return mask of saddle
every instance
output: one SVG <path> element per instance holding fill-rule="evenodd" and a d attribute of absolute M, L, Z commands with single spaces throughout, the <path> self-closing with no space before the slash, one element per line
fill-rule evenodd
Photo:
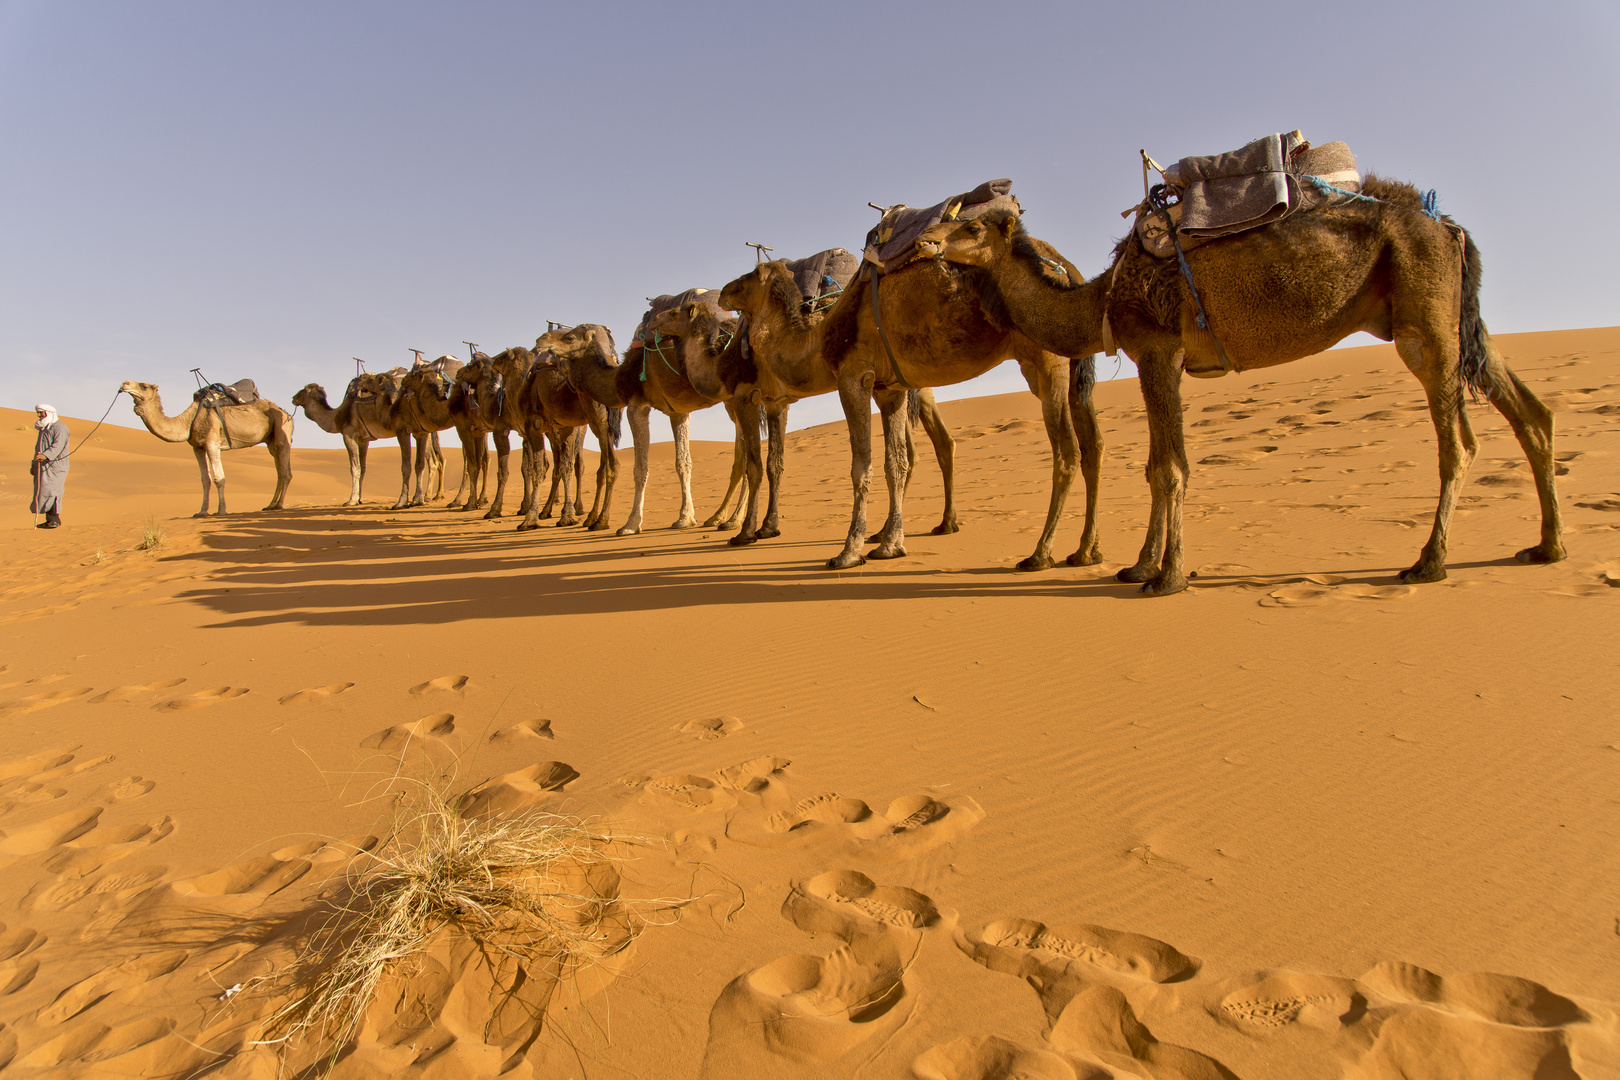
<path fill-rule="evenodd" d="M 943 220 L 971 220 L 994 210 L 1011 209 L 1021 215 L 1022 210 L 1015 196 L 1009 194 L 1012 184 L 1011 179 L 999 179 L 987 182 L 970 191 L 946 200 L 931 207 L 919 209 L 900 204 L 888 208 L 876 226 L 867 234 L 863 260 L 885 273 L 894 271 L 914 259 L 918 238 L 925 230 Z"/>
<path fill-rule="evenodd" d="M 784 265 L 792 275 L 803 299 L 803 308 L 812 313 L 828 310 L 860 270 L 860 259 L 843 247 L 835 247 L 800 260 L 784 261 Z"/>
<path fill-rule="evenodd" d="M 433 376 L 433 383 L 436 387 L 440 401 L 448 400 L 452 384 L 458 371 L 465 365 L 454 355 L 444 354 L 432 361 L 418 360 L 413 364 L 412 373 L 426 372 Z"/>
<path fill-rule="evenodd" d="M 1187 157 L 1162 171 L 1168 193 L 1176 199 L 1161 216 L 1145 202 L 1136 208 L 1135 230 L 1146 251 L 1157 258 L 1172 258 L 1175 250 L 1164 217 L 1168 215 L 1184 252 L 1211 240 L 1269 225 L 1296 213 L 1352 201 L 1359 194 L 1360 178 L 1351 149 L 1342 141 L 1313 146 L 1297 131 L 1263 137 L 1233 151 L 1209 156 Z"/>
<path fill-rule="evenodd" d="M 215 409 L 236 405 L 250 404 L 261 400 L 253 379 L 243 379 L 231 384 L 211 383 L 194 392 L 194 399 L 202 408 Z"/>
<path fill-rule="evenodd" d="M 718 307 L 719 291 L 702 288 L 692 288 L 677 294 L 662 294 L 649 300 L 649 307 L 638 323 L 632 338 L 630 348 L 646 345 L 645 335 L 647 323 L 656 315 L 702 297 L 707 297 L 707 303 L 722 317 L 730 314 Z"/>

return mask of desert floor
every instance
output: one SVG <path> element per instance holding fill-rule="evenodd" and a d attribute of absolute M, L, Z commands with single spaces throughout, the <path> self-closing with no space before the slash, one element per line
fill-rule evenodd
<path fill-rule="evenodd" d="M 1620 638 L 1620 327 L 1500 337 L 1507 360 L 1556 411 L 1567 562 L 1518 566 L 1540 520 L 1528 469 L 1506 423 L 1485 403 L 1471 409 L 1481 448 L 1453 525 L 1448 580 L 1412 588 L 1395 580 L 1426 539 L 1437 490 L 1433 433 L 1420 389 L 1387 346 L 1341 350 L 1279 369 L 1184 383 L 1193 477 L 1187 503 L 1188 592 L 1150 601 L 1112 575 L 1133 560 L 1146 523 L 1145 424 L 1134 381 L 1104 382 L 1103 565 L 1019 575 L 1044 516 L 1051 468 L 1035 398 L 1019 395 L 951 402 L 961 533 L 935 537 L 943 486 L 925 439 L 908 499 L 908 558 L 827 572 L 849 520 L 848 448 L 841 424 L 790 436 L 780 538 L 734 549 L 716 529 L 667 530 L 677 508 L 670 444 L 655 446 L 646 533 L 515 532 L 516 483 L 500 520 L 435 508 L 394 511 L 392 447 L 374 446 L 365 506 L 345 509 L 347 467 L 338 451 L 298 451 L 287 512 L 259 513 L 274 475 L 262 448 L 227 455 L 231 516 L 193 521 L 199 483 L 189 448 L 104 426 L 73 461 L 62 530 L 35 531 L 27 513 L 32 414 L 0 411 L 0 1044 L 0 1068 L 14 1076 L 297 1076 L 314 1051 L 252 1045 L 300 949 L 299 921 L 369 838 L 386 836 L 406 782 L 444 780 L 494 813 L 535 807 L 598 819 L 627 840 L 617 893 L 646 927 L 633 945 L 586 972 L 536 973 L 511 1001 L 452 944 L 389 980 L 340 1076 L 1425 1078 L 1620 1076 Z M 700 518 L 724 491 L 730 446 L 694 447 Z M 1057 542 L 1060 557 L 1077 544 L 1083 500 L 1078 483 Z M 628 513 L 630 456 L 623 452 L 612 524 Z M 135 550 L 148 517 L 166 534 L 157 551 Z"/>

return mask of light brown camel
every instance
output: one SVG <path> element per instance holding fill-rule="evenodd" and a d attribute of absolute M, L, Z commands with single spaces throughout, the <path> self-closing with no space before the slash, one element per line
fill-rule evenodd
<path fill-rule="evenodd" d="M 249 404 L 224 406 L 217 410 L 200 408 L 195 400 L 179 415 L 164 416 L 158 385 L 130 380 L 123 382 L 120 389 L 132 397 L 136 414 L 153 434 L 164 441 L 191 444 L 198 464 L 202 486 L 202 505 L 195 517 L 209 516 L 210 484 L 217 490 L 217 515 L 226 514 L 225 481 L 220 452 L 265 443 L 276 467 L 277 482 L 272 499 L 264 510 L 280 510 L 291 478 L 292 415 L 275 403 L 263 399 Z"/>
<path fill-rule="evenodd" d="M 457 373 L 458 385 L 483 428 L 518 433 L 522 441 L 520 468 L 525 491 L 519 512 L 525 516 L 518 531 L 537 528 L 539 520 L 550 517 L 563 488 L 562 464 L 567 457 L 574 482 L 573 514 L 584 513 L 578 489 L 583 465 L 577 453 L 570 457 L 566 441 L 582 442 L 583 431 L 551 425 L 548 417 L 523 390 L 537 358 L 530 350 L 515 346 L 491 357 L 481 354 Z M 552 471 L 550 490 L 545 505 L 536 510 L 534 502 L 548 469 L 544 449 L 549 438 L 558 471 Z M 500 491 L 507 478 L 504 456 L 495 507 L 501 503 Z"/>
<path fill-rule="evenodd" d="M 536 362 L 522 391 L 527 409 L 545 414 L 548 424 L 560 429 L 579 429 L 588 426 L 597 440 L 600 452 L 595 500 L 583 523 L 589 531 L 609 529 L 613 486 L 617 475 L 616 449 L 626 395 L 617 385 L 620 379 L 633 380 L 632 373 L 620 370 L 611 331 L 599 324 L 581 324 L 571 327 L 550 329 L 536 340 L 534 354 L 544 358 Z M 564 459 L 557 464 L 564 473 L 564 515 L 559 518 L 559 526 L 574 524 L 568 501 L 568 485 L 583 445 L 582 437 L 563 439 Z"/>
<path fill-rule="evenodd" d="M 882 318 L 889 342 L 905 376 L 902 380 L 889 361 L 872 316 L 872 292 L 865 274 L 857 277 L 821 319 L 804 312 L 797 288 L 781 263 L 763 263 L 722 290 L 722 304 L 746 315 L 759 379 L 754 397 L 766 407 L 837 388 L 849 427 L 854 505 L 845 548 L 826 565 L 842 569 L 864 562 L 859 549 L 866 537 L 866 502 L 870 484 L 871 406 L 876 400 L 882 417 L 891 512 L 869 557 L 881 559 L 904 557 L 903 497 L 913 458 L 909 435 L 908 385 L 924 389 L 917 401 L 946 478 L 947 516 L 934 533 L 957 531 L 952 494 L 952 444 L 925 388 L 968 380 L 1015 357 L 1039 399 L 1053 451 L 1053 489 L 1046 522 L 1033 555 L 1018 564 L 1021 571 L 1051 567 L 1051 545 L 1079 456 L 1083 459 L 1088 496 L 1085 528 L 1072 564 L 1087 565 L 1100 561 L 1095 508 L 1102 439 L 1091 402 L 1092 358 L 1075 361 L 1043 349 L 1010 327 L 992 324 L 979 307 L 983 275 L 931 262 L 915 262 L 882 276 Z M 772 429 L 773 455 L 779 435 Z"/>
<path fill-rule="evenodd" d="M 762 412 L 767 434 L 767 450 L 763 470 L 757 438 L 748 445 L 748 511 L 741 533 L 728 542 L 739 545 L 780 535 L 779 508 L 780 479 L 785 466 L 785 438 L 788 409 L 794 401 L 834 390 L 837 386 L 835 373 L 820 361 L 821 334 L 826 312 L 806 303 L 785 261 L 760 262 L 754 270 L 730 282 L 721 293 L 722 306 L 742 313 L 752 356 L 733 377 L 742 380 L 736 389 L 739 430 L 752 423 L 756 429 Z M 945 498 L 943 521 L 931 531 L 938 536 L 961 529 L 954 509 L 954 441 L 939 414 L 931 389 L 918 391 L 911 418 L 920 422 L 931 439 L 942 474 Z M 758 519 L 758 498 L 762 474 L 770 486 L 764 522 Z M 916 460 L 910 423 L 903 423 L 908 464 Z M 874 553 L 874 558 L 897 557 Z"/>
<path fill-rule="evenodd" d="M 1485 394 L 1513 428 L 1534 473 L 1542 514 L 1540 543 L 1517 553 L 1519 562 L 1550 562 L 1565 558 L 1554 478 L 1551 413 L 1504 363 L 1478 316 L 1479 257 L 1472 240 L 1447 218 L 1431 218 L 1411 186 L 1368 175 L 1361 188 L 1366 200 L 1295 214 L 1267 227 L 1205 243 L 1186 254 L 1209 324 L 1237 371 L 1267 368 L 1319 353 L 1358 330 L 1395 343 L 1398 354 L 1424 387 L 1438 439 L 1441 488 L 1432 531 L 1416 563 L 1399 577 L 1409 583 L 1443 580 L 1449 520 L 1476 448 L 1464 401 L 1466 389 Z M 1088 282 L 1050 246 L 1028 237 L 1015 217 L 992 214 L 975 222 L 942 223 L 924 234 L 922 249 L 950 261 L 986 269 L 1010 321 L 1033 339 L 1057 350 L 1088 350 L 1102 345 L 1103 323 L 1138 367 L 1151 432 L 1147 475 L 1153 498 L 1148 534 L 1137 563 L 1118 574 L 1152 596 L 1180 592 L 1187 584 L 1183 569 L 1182 512 L 1188 474 L 1179 385 L 1181 372 L 1216 376 L 1223 372 L 1210 335 L 1196 327 L 1197 312 L 1175 262 L 1148 256 L 1133 232 L 1117 246 L 1111 271 Z"/>
<path fill-rule="evenodd" d="M 341 437 L 348 457 L 351 476 L 351 496 L 344 506 L 360 506 L 370 442 L 379 437 L 379 431 L 365 422 L 363 414 L 351 409 L 345 425 L 341 418 L 342 407 L 334 408 L 328 404 L 324 388 L 311 382 L 293 396 L 292 405 L 303 408 L 306 415 L 322 430 Z M 414 435 L 417 441 L 417 453 L 428 457 L 424 463 L 430 484 L 435 475 L 443 472 L 436 432 L 420 432 L 397 426 L 392 432 L 399 442 L 401 451 L 401 491 L 394 509 L 409 505 L 422 505 L 424 501 L 421 470 L 417 470 L 417 485 L 414 500 L 411 495 L 412 461 L 409 439 Z"/>
<path fill-rule="evenodd" d="M 532 447 L 525 433 L 526 418 L 519 407 L 518 397 L 507 389 L 519 386 L 526 378 L 535 358 L 527 349 L 507 349 L 493 357 L 479 353 L 456 373 L 455 380 L 465 388 L 468 409 L 481 443 L 484 432 L 493 435 L 497 466 L 496 488 L 484 518 L 495 519 L 503 516 L 505 491 L 509 476 L 510 436 L 515 430 L 523 441 L 520 451 L 520 475 L 524 490 L 518 513 L 526 516 L 530 513 L 535 478 L 529 459 L 536 452 L 543 452 L 543 442 Z"/>
<path fill-rule="evenodd" d="M 716 304 L 718 293 L 710 291 L 647 316 L 642 333 L 651 340 L 632 344 L 620 368 L 637 375 L 627 409 L 635 451 L 635 491 L 630 519 L 617 535 L 639 532 L 648 468 L 650 410 L 655 408 L 669 417 L 675 448 L 675 464 L 681 491 L 681 512 L 670 528 L 688 528 L 697 525 L 691 488 L 690 413 L 721 403 L 734 426 L 733 466 L 726 491 L 719 508 L 702 523 L 724 532 L 737 528 L 745 503 L 743 496 L 748 434 L 739 422 L 731 394 L 726 388 L 720 369 L 723 355 L 738 333 L 739 319 L 727 316 Z M 757 423 L 751 435 L 757 456 L 758 439 Z M 725 513 L 735 494 L 738 498 L 729 516 Z"/>
<path fill-rule="evenodd" d="M 481 434 L 475 432 L 464 387 L 453 381 L 463 362 L 446 354 L 433 362 L 418 362 L 401 382 L 397 405 L 401 420 L 414 430 L 437 432 L 455 428 L 462 447 L 463 471 L 457 493 L 447 505 L 447 509 L 462 509 L 470 501 L 477 506 L 484 506 L 487 480 L 486 455 Z M 418 462 L 418 488 L 422 489 L 422 463 Z M 429 484 L 430 498 L 436 498 L 440 491 Z"/>

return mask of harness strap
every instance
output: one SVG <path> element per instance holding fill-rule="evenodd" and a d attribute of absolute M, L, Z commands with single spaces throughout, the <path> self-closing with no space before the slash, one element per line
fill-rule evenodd
<path fill-rule="evenodd" d="M 1148 200 L 1154 212 L 1164 221 L 1177 256 L 1179 267 L 1191 293 L 1197 313 L 1196 324 L 1207 333 L 1214 344 L 1219 362 L 1224 372 L 1233 372 L 1234 367 L 1222 344 L 1210 326 L 1188 263 L 1179 242 L 1177 225 L 1169 215 L 1166 194 L 1166 186 L 1161 184 L 1153 187 L 1149 194 Z"/>
<path fill-rule="evenodd" d="M 882 275 L 881 269 L 874 264 L 871 268 L 873 318 L 886 354 L 898 382 L 908 390 L 917 389 L 905 376 L 895 355 L 881 320 L 879 282 Z"/>

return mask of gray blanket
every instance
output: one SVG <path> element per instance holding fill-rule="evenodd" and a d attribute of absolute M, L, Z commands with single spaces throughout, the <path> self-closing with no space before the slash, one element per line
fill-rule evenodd
<path fill-rule="evenodd" d="M 970 220 L 994 210 L 1006 208 L 1022 212 L 1017 199 L 1009 194 L 1013 183 L 1009 178 L 983 183 L 976 188 L 930 207 L 919 209 L 900 204 L 890 207 L 867 236 L 863 258 L 887 272 L 895 270 L 906 263 L 914 253 L 918 237 L 928 228 L 944 219 L 946 212 L 954 206 L 958 220 Z"/>
<path fill-rule="evenodd" d="M 198 390 L 194 395 L 194 400 L 209 408 L 256 402 L 261 399 L 253 379 L 243 379 L 231 384 L 213 383 Z"/>
<path fill-rule="evenodd" d="M 34 497 L 30 507 L 30 513 L 61 512 L 61 502 L 65 492 L 65 483 L 69 468 L 69 428 L 60 420 L 37 432 L 34 454 L 46 456 L 45 462 L 30 461 L 30 472 L 34 477 Z"/>
<path fill-rule="evenodd" d="M 729 318 L 731 314 L 718 307 L 719 291 L 701 288 L 692 288 L 677 294 L 664 294 L 650 299 L 649 308 L 638 323 L 632 338 L 630 348 L 644 344 L 644 332 L 647 324 L 657 313 L 674 308 L 691 300 L 706 296 L 708 301 L 722 318 Z"/>
<path fill-rule="evenodd" d="M 817 310 L 830 306 L 831 299 L 842 292 L 860 269 L 860 259 L 846 249 L 837 246 L 800 260 L 784 261 L 784 265 L 792 275 L 807 305 Z"/>
<path fill-rule="evenodd" d="M 1310 209 L 1346 198 L 1330 190 L 1358 191 L 1359 177 L 1349 147 L 1340 141 L 1311 148 L 1298 130 L 1257 139 L 1237 150 L 1211 156 L 1185 157 L 1165 172 L 1167 181 L 1180 188 L 1179 234 L 1190 239 L 1205 240 L 1249 230 L 1278 220 L 1300 209 Z M 1321 183 L 1301 178 L 1314 175 Z"/>

